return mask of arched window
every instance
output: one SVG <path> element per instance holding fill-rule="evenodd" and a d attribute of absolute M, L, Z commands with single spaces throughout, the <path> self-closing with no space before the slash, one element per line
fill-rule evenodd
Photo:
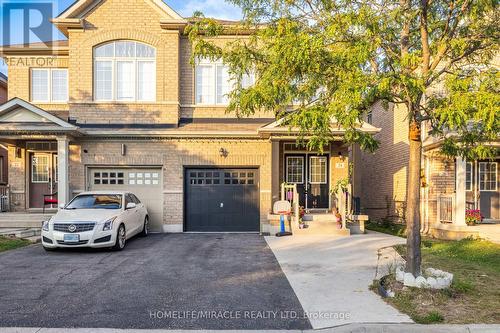
<path fill-rule="evenodd" d="M 102 44 L 94 48 L 94 99 L 98 101 L 156 101 L 156 52 L 155 48 L 139 42 L 131 41 L 114 41 L 104 44 Z"/>

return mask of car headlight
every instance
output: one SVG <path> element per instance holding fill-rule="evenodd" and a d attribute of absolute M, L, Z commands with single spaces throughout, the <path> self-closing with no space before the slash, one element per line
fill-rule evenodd
<path fill-rule="evenodd" d="M 108 220 L 104 222 L 103 229 L 103 231 L 112 230 L 114 219 L 115 221 L 116 217 L 112 217 L 114 218 L 108 219 Z"/>
<path fill-rule="evenodd" d="M 49 231 L 49 221 L 43 221 L 42 226 L 42 230 L 45 231 Z"/>

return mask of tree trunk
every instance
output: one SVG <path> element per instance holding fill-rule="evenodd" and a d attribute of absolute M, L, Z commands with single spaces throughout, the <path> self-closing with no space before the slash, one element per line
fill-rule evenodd
<path fill-rule="evenodd" d="M 421 240 L 420 233 L 420 187 L 421 165 L 421 151 L 422 145 L 420 133 L 420 123 L 413 118 L 409 127 L 409 156 L 408 177 L 407 200 L 407 221 L 407 257 L 406 272 L 409 272 L 416 276 L 420 275 L 421 261 L 421 255 L 420 244 Z"/>

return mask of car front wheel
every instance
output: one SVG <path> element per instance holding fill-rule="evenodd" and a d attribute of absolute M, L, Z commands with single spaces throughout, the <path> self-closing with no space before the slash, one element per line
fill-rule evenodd
<path fill-rule="evenodd" d="M 141 236 L 144 237 L 148 235 L 149 231 L 149 219 L 147 215 L 144 220 L 142 232 L 141 230 Z"/>
<path fill-rule="evenodd" d="M 120 251 L 125 247 L 126 239 L 126 234 L 125 227 L 122 223 L 118 229 L 115 244 L 113 247 L 113 250 Z"/>

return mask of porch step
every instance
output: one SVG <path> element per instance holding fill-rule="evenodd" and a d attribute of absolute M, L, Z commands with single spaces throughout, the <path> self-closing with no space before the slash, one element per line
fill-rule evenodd
<path fill-rule="evenodd" d="M 41 228 L 41 225 L 44 220 L 48 220 L 52 215 L 52 214 L 25 213 L 0 213 L 0 228 Z"/>
<path fill-rule="evenodd" d="M 324 213 L 322 214 L 306 214 L 303 216 L 303 220 L 305 221 L 324 222 L 332 223 L 336 223 L 336 219 L 334 215 L 331 213 Z"/>
<path fill-rule="evenodd" d="M 297 223 L 292 223 L 292 230 L 293 234 L 298 235 L 329 235 L 350 236 L 350 229 L 338 229 L 336 222 L 330 221 L 305 221 L 308 227 L 304 229 L 300 229 Z"/>

